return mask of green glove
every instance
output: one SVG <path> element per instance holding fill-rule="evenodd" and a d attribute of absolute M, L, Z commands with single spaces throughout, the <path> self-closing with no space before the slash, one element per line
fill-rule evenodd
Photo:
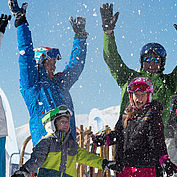
<path fill-rule="evenodd" d="M 116 22 L 117 22 L 119 14 L 119 12 L 116 12 L 114 16 L 113 15 L 113 4 L 110 4 L 110 6 L 107 2 L 105 5 L 104 3 L 102 7 L 100 7 L 100 11 L 102 19 L 102 26 L 104 31 L 110 30 L 114 30 Z"/>
<path fill-rule="evenodd" d="M 14 15 L 15 19 L 15 27 L 17 27 L 23 23 L 27 23 L 26 17 L 25 16 L 28 3 L 24 2 L 26 3 L 23 3 L 21 9 L 18 5 L 17 0 L 8 0 L 8 4 L 12 14 Z"/>

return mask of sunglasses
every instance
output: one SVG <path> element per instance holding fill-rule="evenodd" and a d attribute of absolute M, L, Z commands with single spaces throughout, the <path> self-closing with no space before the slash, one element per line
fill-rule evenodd
<path fill-rule="evenodd" d="M 152 61 L 155 63 L 159 63 L 160 61 L 160 57 L 155 57 L 147 56 L 149 57 L 144 57 L 144 60 L 142 61 L 149 63 Z"/>
<path fill-rule="evenodd" d="M 142 92 L 146 92 L 149 91 L 150 87 L 150 86 L 144 83 L 135 83 L 137 84 L 133 84 L 129 86 L 128 90 L 131 92 L 137 92 L 138 90 Z"/>
<path fill-rule="evenodd" d="M 52 48 L 52 49 L 47 50 L 46 55 L 49 59 L 53 59 L 60 60 L 61 59 L 61 55 L 59 51 L 60 50 L 56 48 Z"/>

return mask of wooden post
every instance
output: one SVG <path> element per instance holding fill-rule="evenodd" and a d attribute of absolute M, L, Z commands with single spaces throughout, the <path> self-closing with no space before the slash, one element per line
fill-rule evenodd
<path fill-rule="evenodd" d="M 87 127 L 85 130 L 83 134 L 84 138 L 84 147 L 89 153 L 90 144 L 90 140 L 91 126 L 89 126 L 87 131 Z M 87 176 L 87 165 L 83 165 L 83 175 L 86 176 Z"/>
<path fill-rule="evenodd" d="M 115 160 L 115 151 L 116 145 L 113 145 L 112 148 L 112 160 Z M 116 172 L 114 172 L 114 177 L 116 177 Z"/>
<path fill-rule="evenodd" d="M 87 151 L 89 152 L 90 144 L 90 136 L 91 130 L 91 126 L 89 126 L 87 131 L 87 129 L 86 129 L 85 133 L 86 131 L 85 138 L 85 143 L 86 141 L 85 146 Z"/>
<path fill-rule="evenodd" d="M 83 133 L 84 129 L 83 131 L 83 125 L 80 125 L 80 147 L 84 147 L 84 140 Z M 83 177 L 83 164 L 80 164 L 80 177 Z"/>
<path fill-rule="evenodd" d="M 116 145 L 112 145 L 112 159 L 114 162 L 115 158 L 115 153 Z M 114 172 L 114 177 L 116 177 L 116 172 Z"/>
<path fill-rule="evenodd" d="M 105 146 L 105 158 L 109 160 L 109 146 Z M 110 177 L 111 175 L 110 174 L 110 170 L 107 170 L 106 173 L 106 177 Z M 107 129 L 106 132 L 106 134 L 109 134 L 111 131 L 111 129 Z M 108 127 L 108 126 L 109 125 L 105 126 Z"/>

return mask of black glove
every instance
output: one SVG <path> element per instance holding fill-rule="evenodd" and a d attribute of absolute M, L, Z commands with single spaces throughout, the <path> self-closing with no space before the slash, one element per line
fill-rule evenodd
<path fill-rule="evenodd" d="M 22 167 L 24 166 L 20 167 L 20 169 L 14 172 L 14 174 L 10 177 L 28 177 L 29 175 L 29 174 L 28 170 L 24 167 Z"/>
<path fill-rule="evenodd" d="M 78 36 L 82 37 L 87 38 L 88 33 L 85 31 L 86 19 L 82 17 L 78 17 L 75 19 L 74 20 L 72 16 L 70 17 L 69 18 L 69 22 L 70 20 L 71 26 L 72 26 L 75 33 L 75 36 Z"/>
<path fill-rule="evenodd" d="M 123 165 L 124 164 L 118 161 L 110 161 L 106 159 L 104 159 L 102 163 L 102 167 L 104 171 L 108 170 L 108 169 L 116 171 L 118 173 L 122 172 L 124 167 Z"/>
<path fill-rule="evenodd" d="M 104 31 L 110 30 L 114 30 L 115 25 L 117 21 L 119 15 L 119 11 L 118 13 L 117 11 L 113 17 L 113 4 L 110 4 L 110 6 L 107 2 L 105 5 L 104 3 L 102 7 L 100 7 L 100 11 L 102 19 L 102 26 Z"/>
<path fill-rule="evenodd" d="M 177 30 L 177 24 L 174 24 L 175 29 Z"/>
<path fill-rule="evenodd" d="M 105 134 L 100 134 L 102 135 L 92 135 L 92 139 L 93 143 L 94 143 L 98 146 L 97 147 L 105 145 L 106 139 L 105 138 Z"/>
<path fill-rule="evenodd" d="M 169 159 L 165 160 L 165 161 L 162 165 L 162 167 L 167 174 L 167 177 L 173 176 L 174 173 L 177 173 L 177 166 L 170 161 L 170 159 Z"/>
<path fill-rule="evenodd" d="M 11 15 L 7 16 L 8 15 L 1 14 L 0 21 L 0 33 L 1 31 L 4 35 L 5 31 L 6 26 L 7 28 L 8 21 L 12 20 L 11 19 Z"/>
<path fill-rule="evenodd" d="M 15 16 L 15 27 L 17 27 L 23 23 L 27 23 L 26 17 L 25 16 L 28 3 L 24 2 L 26 3 L 23 3 L 21 8 L 19 8 L 17 1 L 18 0 L 8 0 L 8 4 L 12 14 Z"/>

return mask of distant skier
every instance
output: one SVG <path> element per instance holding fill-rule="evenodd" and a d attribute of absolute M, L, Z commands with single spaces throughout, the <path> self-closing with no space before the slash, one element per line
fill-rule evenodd
<path fill-rule="evenodd" d="M 5 177 L 6 175 L 6 153 L 5 149 L 6 137 L 8 135 L 7 126 L 6 118 L 2 102 L 2 99 L 0 95 L 0 177 Z M 4 14 L 1 14 L 0 21 L 0 48 L 1 46 L 1 41 L 6 29 L 8 22 L 9 20 L 10 22 L 11 17 L 10 15 L 8 16 Z"/>
<path fill-rule="evenodd" d="M 106 62 L 111 73 L 117 83 L 121 88 L 121 95 L 120 115 L 120 119 L 127 103 L 128 103 L 128 95 L 126 92 L 126 88 L 132 79 L 136 77 L 141 76 L 149 78 L 152 82 L 154 86 L 154 91 L 153 98 L 161 102 L 164 106 L 164 111 L 162 116 L 165 129 L 168 120 L 170 116 L 170 112 L 169 110 L 171 103 L 172 96 L 177 92 L 177 67 L 176 65 L 172 73 L 168 74 L 163 74 L 167 53 L 163 46 L 157 43 L 149 43 L 143 46 L 140 53 L 140 60 L 141 66 L 140 71 L 136 71 L 127 67 L 127 66 L 123 61 L 117 50 L 117 47 L 115 42 L 114 29 L 119 15 L 119 11 L 113 15 L 113 4 L 108 4 L 103 4 L 103 5 L 100 9 L 102 20 L 102 25 L 104 32 L 104 48 L 103 53 L 105 62 Z"/>
<path fill-rule="evenodd" d="M 141 77 L 137 77 L 131 81 L 127 88 L 127 90 L 129 97 L 129 103 L 125 109 L 122 117 L 116 125 L 115 130 L 105 136 L 100 136 L 94 137 L 94 142 L 99 145 L 107 144 L 108 146 L 117 143 L 116 156 L 117 164 L 121 164 L 125 167 L 122 172 L 118 174 L 118 177 L 163 177 L 162 168 L 168 177 L 173 175 L 175 173 L 177 173 L 177 166 L 171 162 L 169 155 L 168 157 L 167 148 L 165 142 L 164 132 L 164 128 L 162 120 L 163 105 L 159 101 L 152 100 L 153 90 L 153 86 L 151 82 L 147 78 Z"/>
<path fill-rule="evenodd" d="M 76 138 L 76 132 L 74 110 L 72 99 L 70 93 L 70 89 L 73 85 L 78 79 L 84 67 L 87 47 L 86 40 L 88 33 L 85 31 L 86 19 L 81 17 L 77 17 L 76 19 L 70 18 L 70 22 L 73 28 L 75 35 L 69 63 L 61 73 L 54 74 L 56 67 L 56 60 L 61 60 L 59 49 L 46 47 L 39 47 L 33 50 L 33 45 L 31 35 L 26 18 L 27 3 L 24 3 L 20 9 L 18 5 L 17 0 L 8 0 L 9 7 L 12 13 L 15 17 L 15 26 L 17 30 L 18 47 L 20 54 L 19 60 L 20 74 L 20 90 L 25 101 L 30 115 L 30 129 L 33 145 L 36 145 L 42 136 L 46 134 L 46 132 L 42 124 L 42 118 L 45 114 L 45 113 L 61 104 L 66 104 L 73 113 L 73 115 L 70 120 L 71 128 L 71 133 L 74 139 Z"/>
<path fill-rule="evenodd" d="M 30 175 L 34 171 L 39 168 L 38 177 L 77 177 L 76 163 L 80 163 L 84 164 L 100 169 L 117 169 L 116 162 L 112 161 L 108 161 L 107 159 L 103 159 L 95 154 L 87 152 L 84 148 L 79 147 L 75 140 L 72 138 L 70 130 L 70 119 L 73 113 L 64 105 L 60 105 L 60 106 L 48 112 L 44 117 L 42 121 L 48 133 L 45 138 L 41 139 L 41 141 L 34 147 L 32 152 L 31 157 L 20 169 L 16 171 L 12 177 L 26 177 Z"/>

